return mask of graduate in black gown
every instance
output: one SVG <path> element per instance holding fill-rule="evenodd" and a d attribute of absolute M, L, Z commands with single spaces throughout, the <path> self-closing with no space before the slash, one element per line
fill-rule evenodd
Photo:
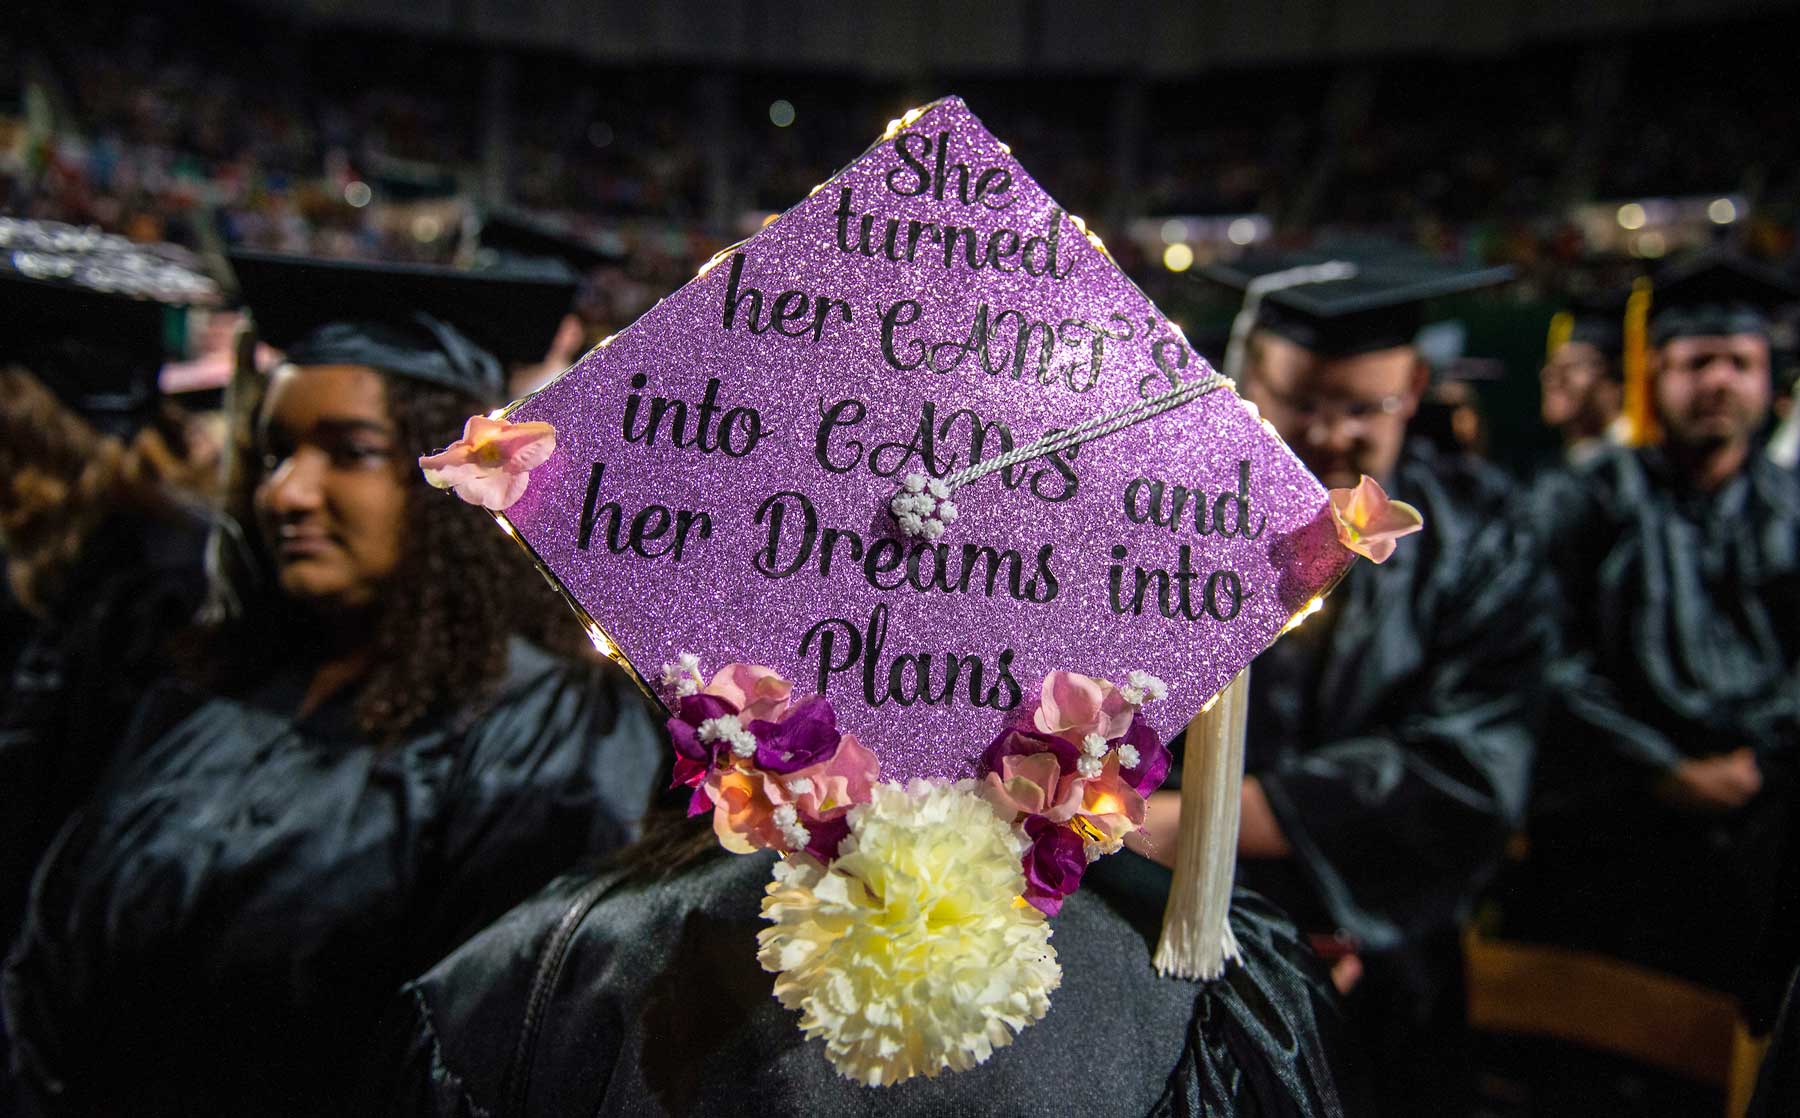
<path fill-rule="evenodd" d="M 1514 491 L 1504 477 L 1478 461 L 1441 454 L 1405 436 L 1429 375 L 1414 346 L 1426 299 L 1493 283 L 1506 275 L 1358 253 L 1356 277 L 1292 287 L 1263 297 L 1248 338 L 1240 389 L 1327 487 L 1348 488 L 1367 475 L 1423 513 L 1424 528 L 1383 565 L 1357 564 L 1312 617 L 1258 658 L 1251 672 L 1238 880 L 1276 901 L 1331 954 L 1348 953 L 1337 973 L 1348 990 L 1357 1039 L 1368 1047 L 1382 1114 L 1456 1114 L 1466 1102 L 1465 1014 L 1459 933 L 1476 894 L 1496 868 L 1510 832 L 1524 820 L 1532 749 L 1533 688 L 1549 651 L 1548 586 L 1514 517 Z M 1251 259 L 1209 277 L 1242 289 L 1256 276 L 1319 264 L 1324 256 Z M 1173 793 L 1161 793 L 1158 832 L 1167 834 Z"/>
<path fill-rule="evenodd" d="M 1614 452 L 1543 487 L 1539 517 L 1561 586 L 1568 659 L 1558 667 L 1559 719 L 1540 760 L 1540 794 L 1519 895 L 1508 899 L 1508 932 L 1602 952 L 1743 996 L 1754 1021 L 1766 1022 L 1800 950 L 1795 942 L 1794 763 L 1800 740 L 1800 485 L 1755 446 L 1771 402 L 1769 311 L 1795 295 L 1783 280 L 1731 257 L 1709 257 L 1677 265 L 1657 281 L 1651 312 L 1652 398 L 1662 431 L 1661 444 Z"/>
<path fill-rule="evenodd" d="M 1545 364 L 1540 372 L 1540 416 L 1544 424 L 1558 433 L 1562 444 L 1562 462 L 1575 467 L 1593 459 L 1618 441 L 1618 424 L 1623 402 L 1623 306 L 1621 300 L 1598 297 L 1575 301 L 1553 319 Z"/>
<path fill-rule="evenodd" d="M 1127 851 L 1096 861 L 1050 925 L 1064 977 L 1046 1015 L 977 1067 L 880 1087 L 864 1087 L 838 1073 L 772 994 L 773 977 L 757 963 L 756 933 L 768 924 L 758 912 L 775 856 L 724 854 L 705 819 L 687 820 L 673 807 L 652 835 L 605 870 L 563 878 L 464 945 L 407 989 L 387 1021 L 392 1045 L 377 1052 L 366 1113 L 394 1118 L 651 1114 L 937 1116 L 1079 1114 L 1299 1118 L 1368 1114 L 1361 1069 L 1327 975 L 1290 923 L 1264 901 L 1240 890 L 1230 916 L 1244 959 L 1210 984 L 1158 977 L 1151 964 L 1170 872 Z"/>
<path fill-rule="evenodd" d="M 0 328 L 0 556 L 7 586 L 0 596 L 0 642 L 10 646 L 0 663 L 0 946 L 16 938 L 32 871 L 55 832 L 92 787 L 147 685 L 166 668 L 163 645 L 190 620 L 204 593 L 203 554 L 210 516 L 187 476 L 181 437 L 165 441 L 156 382 L 170 326 L 180 327 L 187 304 L 217 298 L 216 287 L 174 246 L 144 246 L 55 223 L 0 219 L 0 237 L 13 251 L 0 255 L 0 301 L 9 312 Z M 10 1048 L 0 1027 L 0 1062 Z"/>
<path fill-rule="evenodd" d="M 567 616 L 519 552 L 481 512 L 426 487 L 415 459 L 455 438 L 467 417 L 496 403 L 507 338 L 542 305 L 545 337 L 566 304 L 568 289 L 443 272 L 240 258 L 237 275 L 263 334 L 288 358 L 252 401 L 224 504 L 247 549 L 221 571 L 216 621 L 197 633 L 190 666 L 152 690 L 94 794 L 61 831 L 37 870 L 23 934 L 7 964 L 3 996 L 29 1112 L 51 1114 L 340 1114 L 380 1010 L 404 981 L 572 863 L 630 839 L 653 783 L 660 739 L 634 686 L 608 664 L 554 655 L 541 644 Z"/>

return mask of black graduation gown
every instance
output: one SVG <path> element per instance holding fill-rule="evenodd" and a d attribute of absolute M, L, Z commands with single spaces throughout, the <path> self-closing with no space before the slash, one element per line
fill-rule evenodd
<path fill-rule="evenodd" d="M 188 626 L 205 593 L 204 550 L 212 518 L 202 509 L 177 506 L 156 515 L 116 513 L 93 534 L 52 613 L 25 644 L 0 709 L 0 949 L 15 938 L 32 872 L 39 857 L 71 811 L 89 794 L 126 731 L 136 705 L 153 682 L 169 670 L 164 648 L 171 637 Z"/>
<path fill-rule="evenodd" d="M 50 1114 L 339 1114 L 381 1009 L 404 981 L 578 859 L 627 840 L 646 803 L 663 749 L 660 733 L 632 686 L 612 667 L 569 664 L 515 639 L 504 682 L 482 707 L 441 719 L 396 746 L 373 747 L 354 734 L 348 699 L 296 723 L 301 679 L 279 679 L 251 700 L 208 698 L 142 750 L 120 758 L 91 799 L 61 832 L 38 870 L 23 936 L 6 968 L 4 997 L 26 1093 Z"/>
<path fill-rule="evenodd" d="M 1169 874 L 1126 851 L 1096 863 L 1051 925 L 1064 980 L 1046 1015 L 976 1069 L 870 1089 L 840 1076 L 772 994 L 773 979 L 755 959 L 760 903 L 774 856 L 713 856 L 660 883 L 633 882 L 617 871 L 563 879 L 483 932 L 408 988 L 389 1021 L 397 1051 L 381 1050 L 369 1113 L 405 1118 L 639 1115 L 1011 1115 L 1080 1114 L 1295 1118 L 1365 1114 L 1354 1057 L 1347 1054 L 1331 987 L 1290 925 L 1254 896 L 1239 894 L 1231 922 L 1246 958 L 1206 985 L 1156 977 L 1150 963 Z"/>
<path fill-rule="evenodd" d="M 1744 472 L 1712 494 L 1684 490 L 1659 450 L 1621 451 L 1546 483 L 1538 500 L 1561 587 L 1568 656 L 1556 668 L 1557 723 L 1540 763 L 1540 796 L 1532 831 L 1532 860 L 1509 907 L 1509 930 L 1613 954 L 1748 997 L 1766 1011 L 1796 956 L 1769 938 L 1795 926 L 1792 894 L 1800 876 L 1781 869 L 1791 859 L 1795 753 L 1800 744 L 1800 485 L 1782 469 L 1754 456 Z M 1670 807 L 1652 793 L 1655 783 L 1682 759 L 1728 752 L 1746 745 L 1756 750 L 1764 790 L 1746 807 L 1724 815 L 1694 814 Z"/>
<path fill-rule="evenodd" d="M 1340 932 L 1353 939 L 1365 968 L 1351 1007 L 1376 1063 L 1380 1088 L 1420 1097 L 1463 1093 L 1453 1054 L 1428 1055 L 1422 1044 L 1451 1042 L 1463 1018 L 1459 925 L 1500 861 L 1507 838 L 1524 821 L 1533 748 L 1535 693 L 1555 636 L 1549 622 L 1550 582 L 1535 562 L 1509 480 L 1483 463 L 1412 444 L 1399 465 L 1389 493 L 1420 508 L 1426 525 L 1380 566 L 1360 561 L 1327 598 L 1323 610 L 1262 655 L 1251 669 L 1245 770 L 1259 780 L 1294 854 L 1289 859 L 1240 861 L 1239 879 L 1282 905 L 1309 932 Z"/>
<path fill-rule="evenodd" d="M 1351 935 L 1365 956 L 1404 955 L 1425 937 L 1455 927 L 1501 856 L 1506 838 L 1524 817 L 1533 744 L 1532 705 L 1554 635 L 1548 623 L 1549 583 L 1531 557 L 1531 544 L 1510 508 L 1508 480 L 1483 464 L 1412 447 L 1397 471 L 1390 495 L 1418 506 L 1426 524 L 1382 566 L 1359 562 L 1326 600 L 1324 609 L 1265 653 L 1252 667 L 1246 770 L 1259 780 L 1295 855 L 1281 862 L 1243 861 L 1239 877 L 1289 907 L 1302 927 Z M 1428 970 L 1410 976 L 1422 996 L 1434 985 Z"/>

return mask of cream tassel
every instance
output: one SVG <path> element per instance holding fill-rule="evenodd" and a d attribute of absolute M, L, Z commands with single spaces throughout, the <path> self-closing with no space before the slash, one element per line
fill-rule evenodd
<path fill-rule="evenodd" d="M 1228 919 L 1236 862 L 1250 670 L 1247 665 L 1187 727 L 1181 794 L 1181 810 L 1173 881 L 1165 910 L 1163 928 L 1154 963 L 1160 973 L 1181 978 L 1209 980 L 1221 976 L 1227 962 L 1240 956 Z"/>

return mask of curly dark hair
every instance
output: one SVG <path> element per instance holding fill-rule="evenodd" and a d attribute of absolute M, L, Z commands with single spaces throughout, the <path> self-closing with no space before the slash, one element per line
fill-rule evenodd
<path fill-rule="evenodd" d="M 72 580 L 102 526 L 119 515 L 153 517 L 175 514 L 176 507 L 201 503 L 205 480 L 187 463 L 180 437 L 165 434 L 162 414 L 155 415 L 128 440 L 102 431 L 58 397 L 39 376 L 20 367 L 0 367 L 0 551 L 4 551 L 7 584 L 20 605 L 39 618 L 54 616 L 73 604 L 65 600 Z M 181 417 L 173 411 L 166 417 L 172 430 L 179 432 Z"/>
<path fill-rule="evenodd" d="M 369 670 L 355 698 L 356 725 L 374 741 L 392 743 L 427 717 L 451 711 L 473 712 L 505 672 L 508 638 L 519 635 L 564 654 L 592 653 L 576 620 L 520 549 L 480 510 L 426 485 L 414 461 L 456 439 L 468 415 L 485 410 L 484 401 L 455 391 L 383 373 L 388 412 L 396 431 L 396 468 L 407 487 L 400 564 L 382 595 L 374 628 Z M 224 483 L 222 529 L 228 545 L 214 550 L 214 586 L 201 653 L 202 670 L 216 686 L 248 685 L 275 667 L 275 650 L 293 645 L 291 634 L 308 624 L 275 587 L 272 561 L 254 528 L 253 498 L 264 472 L 253 429 L 263 393 L 260 382 L 245 392 L 242 380 L 232 407 L 232 445 Z"/>

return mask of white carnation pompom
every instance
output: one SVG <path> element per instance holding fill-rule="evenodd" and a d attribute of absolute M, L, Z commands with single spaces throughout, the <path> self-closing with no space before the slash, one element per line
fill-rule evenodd
<path fill-rule="evenodd" d="M 850 832 L 829 867 L 805 855 L 778 864 L 761 909 L 774 926 L 759 933 L 759 962 L 776 975 L 775 993 L 785 1007 L 799 1011 L 806 1037 L 824 1039 L 827 1059 L 844 1075 L 870 1087 L 977 1066 L 1045 1013 L 1062 976 L 1042 912 L 1017 900 L 1025 887 L 1021 866 L 1024 842 L 966 780 L 955 784 L 915 781 L 905 788 L 885 782 L 848 815 Z"/>

